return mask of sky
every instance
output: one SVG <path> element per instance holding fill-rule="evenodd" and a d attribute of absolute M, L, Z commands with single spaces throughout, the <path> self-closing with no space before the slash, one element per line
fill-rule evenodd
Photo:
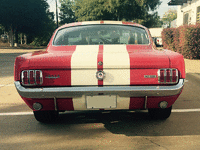
<path fill-rule="evenodd" d="M 162 18 L 164 13 L 167 11 L 169 10 L 167 9 L 177 9 L 177 6 L 168 6 L 168 4 L 167 3 L 171 0 L 161 0 L 162 3 L 161 4 L 156 11 L 158 11 L 158 15 Z M 56 13 L 55 14 L 56 10 L 56 6 L 55 2 L 56 0 L 47 0 L 48 4 L 49 2 L 50 8 L 51 13 L 53 11 L 55 15 Z M 58 6 L 60 6 L 59 0 L 56 1 L 58 1 Z M 59 12 L 59 9 L 58 10 Z"/>

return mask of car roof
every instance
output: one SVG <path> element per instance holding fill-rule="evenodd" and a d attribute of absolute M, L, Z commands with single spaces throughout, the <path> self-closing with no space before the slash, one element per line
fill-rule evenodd
<path fill-rule="evenodd" d="M 139 24 L 131 22 L 119 21 L 84 21 L 82 22 L 76 22 L 63 25 L 62 26 L 58 28 L 58 30 L 64 28 L 74 26 L 86 25 L 90 25 L 94 24 L 92 25 L 97 24 L 111 24 L 115 25 L 113 24 L 118 25 L 125 25 L 134 26 L 141 27 L 146 29 L 147 28 Z"/>

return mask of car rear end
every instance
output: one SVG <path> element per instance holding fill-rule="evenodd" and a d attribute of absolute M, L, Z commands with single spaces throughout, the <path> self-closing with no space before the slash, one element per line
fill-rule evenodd
<path fill-rule="evenodd" d="M 55 117 L 55 112 L 77 110 L 119 110 L 123 109 L 127 110 L 144 109 L 149 109 L 151 113 L 153 109 L 171 109 L 172 104 L 176 101 L 182 90 L 185 76 L 183 59 L 181 55 L 174 53 L 172 54 L 167 51 L 159 51 L 152 49 L 153 45 L 147 29 L 140 26 L 126 25 L 106 24 L 104 21 L 103 25 L 86 25 L 75 28 L 64 27 L 57 31 L 52 39 L 46 52 L 27 54 L 16 59 L 15 68 L 15 84 L 19 93 L 23 99 L 34 112 L 37 120 L 42 121 L 40 112 L 47 112 L 52 115 L 52 110 Z M 177 65 L 174 60 L 179 61 L 182 65 Z"/>

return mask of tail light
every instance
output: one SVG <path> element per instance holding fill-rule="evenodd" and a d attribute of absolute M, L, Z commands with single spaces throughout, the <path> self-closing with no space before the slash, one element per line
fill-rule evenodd
<path fill-rule="evenodd" d="M 43 78 L 42 71 L 40 70 L 24 70 L 26 71 L 22 71 L 21 75 L 21 79 L 22 85 L 27 86 L 41 85 L 43 82 Z"/>
<path fill-rule="evenodd" d="M 159 83 L 168 84 L 174 84 L 178 82 L 178 70 L 176 69 L 159 69 L 158 72 L 158 81 Z"/>

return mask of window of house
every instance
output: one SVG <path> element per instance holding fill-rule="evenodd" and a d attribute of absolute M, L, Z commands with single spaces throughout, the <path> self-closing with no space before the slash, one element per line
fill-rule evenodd
<path fill-rule="evenodd" d="M 192 10 L 185 12 L 183 18 L 183 25 L 187 25 L 191 24 L 191 16 Z"/>
<path fill-rule="evenodd" d="M 188 24 L 189 18 L 189 13 L 185 13 L 183 17 L 183 24 L 186 25 Z"/>
<path fill-rule="evenodd" d="M 196 22 L 199 23 L 200 23 L 200 6 L 198 6 L 197 9 L 197 15 Z"/>

